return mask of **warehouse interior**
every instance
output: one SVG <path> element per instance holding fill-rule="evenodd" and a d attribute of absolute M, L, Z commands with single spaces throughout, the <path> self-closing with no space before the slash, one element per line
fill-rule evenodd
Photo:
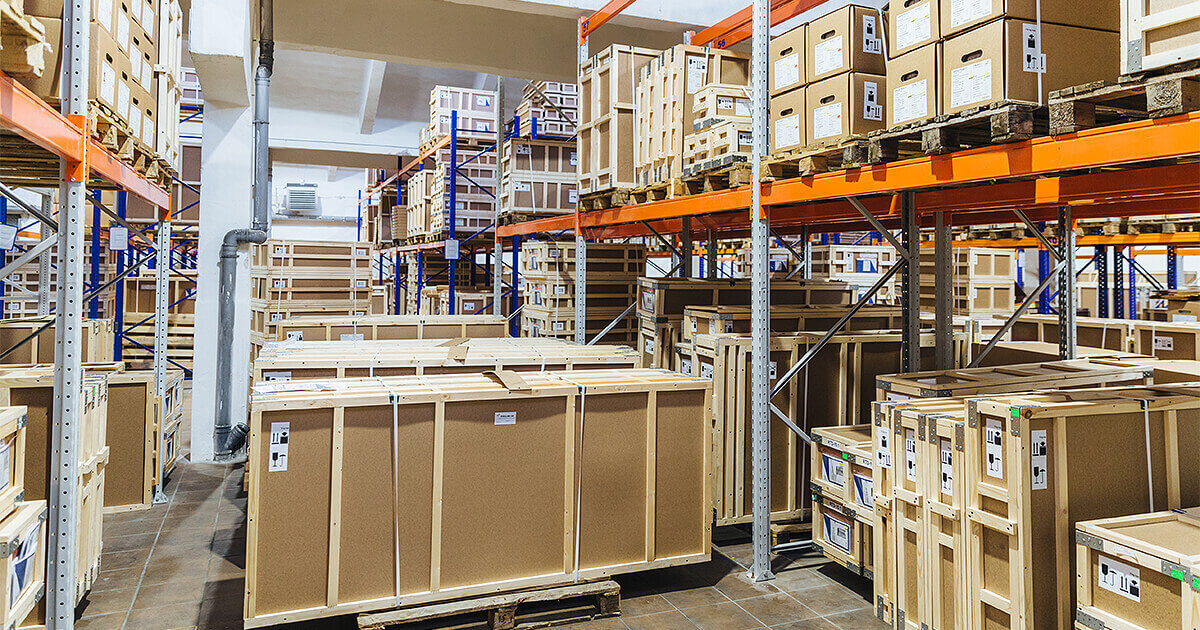
<path fill-rule="evenodd" d="M 0 548 L 6 587 L 0 626 L 56 630 L 307 629 L 593 629 L 1194 630 L 1200 626 L 1200 0 L 412 0 L 384 5 L 359 0 L 0 0 Z"/>

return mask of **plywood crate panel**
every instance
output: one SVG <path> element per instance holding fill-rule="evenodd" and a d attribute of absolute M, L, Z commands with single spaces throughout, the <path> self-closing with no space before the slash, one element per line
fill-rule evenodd
<path fill-rule="evenodd" d="M 750 280 L 705 280 L 678 278 L 649 278 L 643 277 L 638 279 L 639 299 L 637 310 L 638 316 L 662 319 L 681 318 L 685 307 L 692 306 L 714 306 L 718 305 L 745 306 L 750 305 Z M 800 304 L 812 306 L 821 305 L 844 305 L 852 303 L 850 289 L 844 283 L 823 281 L 801 280 L 773 283 L 771 289 L 771 305 Z"/>
<path fill-rule="evenodd" d="M 952 309 L 954 313 L 972 316 L 1009 315 L 1015 310 L 1015 300 L 1016 288 L 1013 282 L 998 282 L 969 280 L 964 282 L 955 282 L 952 288 Z M 935 298 L 933 285 L 922 284 L 920 288 L 920 301 L 922 310 L 930 311 L 935 308 Z"/>
<path fill-rule="evenodd" d="M 588 280 L 620 280 L 632 282 L 645 271 L 646 247 L 638 244 L 589 244 L 586 248 L 586 264 Z M 576 266 L 576 247 L 573 241 L 529 241 L 522 245 L 521 274 L 528 279 L 545 279 L 574 281 Z"/>
<path fill-rule="evenodd" d="M 1133 322 L 1134 352 L 1162 359 L 1175 360 L 1200 360 L 1200 325 L 1193 323 L 1177 323 Z"/>
<path fill-rule="evenodd" d="M 102 319 L 85 319 L 81 328 L 82 348 L 82 358 L 85 363 L 96 363 L 112 361 L 115 333 L 112 320 Z M 3 359 L 4 364 L 55 363 L 55 326 L 51 325 L 40 332 L 34 337 Z M 53 316 L 43 317 L 15 318 L 0 320 L 0 346 L 11 348 L 34 333 L 53 320 Z"/>
<path fill-rule="evenodd" d="M 157 457 L 159 453 L 159 426 L 168 431 L 181 420 L 184 374 L 179 370 L 169 370 L 167 374 L 167 394 L 162 400 L 157 397 L 153 370 L 110 372 L 108 379 L 107 443 L 110 448 L 110 457 L 106 472 L 104 507 L 115 510 L 146 509 L 152 505 L 154 488 L 157 484 Z M 164 461 L 164 477 L 171 473 L 173 459 L 168 457 Z"/>
<path fill-rule="evenodd" d="M 355 339 L 371 340 L 402 339 L 447 339 L 493 337 L 507 337 L 507 323 L 503 318 L 486 316 L 456 315 L 427 316 L 407 314 L 403 315 L 339 316 L 304 316 L 285 319 L 278 324 L 278 336 L 271 340 L 318 341 L 340 341 L 345 334 Z"/>
<path fill-rule="evenodd" d="M 1154 367 L 1130 361 L 1085 358 L 1073 360 L 1032 363 L 997 367 L 984 367 L 887 375 L 877 377 L 878 400 L 896 401 L 906 399 L 959 397 L 1039 390 L 1107 386 L 1123 384 L 1144 384 L 1154 377 Z"/>
<path fill-rule="evenodd" d="M 869 579 L 874 577 L 874 563 L 871 542 L 873 534 L 871 525 L 857 518 L 855 510 L 841 502 L 815 493 L 813 499 L 812 517 L 813 529 L 812 538 L 815 549 L 847 570 L 865 576 Z"/>
<path fill-rule="evenodd" d="M 662 51 L 619 44 L 614 44 L 602 50 L 579 66 L 579 195 L 595 193 L 615 188 L 630 188 L 635 185 L 634 162 L 634 145 L 636 121 L 635 108 L 635 93 L 638 75 L 642 69 Z"/>
<path fill-rule="evenodd" d="M 1180 0 L 1176 2 L 1158 2 L 1154 0 L 1121 0 L 1121 73 L 1126 74 L 1155 70 L 1188 61 L 1200 60 L 1200 2 L 1193 0 Z"/>
<path fill-rule="evenodd" d="M 486 141 L 494 141 L 496 136 L 495 124 L 497 103 L 495 91 L 437 85 L 430 91 L 430 122 L 423 141 L 428 142 L 451 134 L 451 113 L 457 111 L 457 137 L 461 139 L 476 139 Z"/>
<path fill-rule="evenodd" d="M 337 394 L 303 391 L 304 383 L 275 383 L 257 387 L 252 399 L 250 493 L 248 506 L 246 626 L 257 627 L 281 622 L 430 603 L 524 588 L 567 584 L 609 575 L 707 561 L 711 556 L 711 511 L 704 485 L 708 473 L 709 383 L 660 370 L 576 371 L 340 379 Z M 280 459 L 280 435 L 287 435 L 287 457 Z"/>
<path fill-rule="evenodd" d="M 1139 352 L 1134 327 L 1134 322 L 1130 320 L 1084 317 L 1078 317 L 1076 324 L 1076 336 L 1078 345 L 1124 352 Z M 1012 329 L 1014 341 L 1039 341 L 1058 344 L 1058 317 L 1054 315 L 1027 315 L 1022 315 Z"/>
<path fill-rule="evenodd" d="M 696 334 L 741 333 L 746 334 L 750 332 L 751 310 L 750 306 L 689 306 L 684 309 L 683 324 L 681 335 L 682 340 L 690 342 Z M 799 306 L 781 305 L 770 308 L 770 330 L 776 333 L 829 330 L 848 310 L 839 306 Z M 898 328 L 901 324 L 900 308 L 883 306 L 867 306 L 860 309 L 847 321 L 844 330 L 876 330 Z"/>

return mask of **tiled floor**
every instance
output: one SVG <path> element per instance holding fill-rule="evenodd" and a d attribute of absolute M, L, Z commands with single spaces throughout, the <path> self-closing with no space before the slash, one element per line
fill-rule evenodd
<path fill-rule="evenodd" d="M 77 613 L 79 630 L 170 630 L 193 627 L 208 630 L 240 629 L 244 578 L 246 496 L 241 490 L 242 468 L 181 462 L 166 487 L 171 502 L 146 510 L 105 516 L 102 574 Z M 888 627 L 874 619 L 869 600 L 870 583 L 818 558 L 795 555 L 776 558 L 777 579 L 769 583 L 752 584 L 744 576 L 751 552 L 745 537 L 721 541 L 710 563 L 619 577 L 622 588 L 621 617 L 571 626 L 573 630 L 640 630 L 777 628 L 791 630 L 875 629 Z M 305 630 L 355 628 L 352 618 L 305 624 Z M 455 627 L 481 627 L 474 623 Z"/>

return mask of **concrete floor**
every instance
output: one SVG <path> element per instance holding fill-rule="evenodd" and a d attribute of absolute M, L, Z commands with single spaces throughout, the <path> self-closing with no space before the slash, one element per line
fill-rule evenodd
<path fill-rule="evenodd" d="M 104 523 L 104 548 L 100 577 L 79 609 L 76 627 L 81 630 L 168 630 L 198 628 L 206 630 L 241 629 L 245 550 L 245 495 L 241 490 L 243 467 L 193 464 L 182 459 L 166 486 L 170 502 L 144 511 L 106 515 Z M 777 557 L 777 579 L 770 583 L 751 584 L 744 576 L 751 553 L 747 538 L 737 531 L 720 531 L 711 563 L 619 577 L 622 588 L 621 617 L 569 626 L 574 630 L 641 630 L 774 628 L 792 630 L 876 629 L 889 627 L 875 620 L 870 604 L 870 583 L 818 557 L 791 555 Z M 304 630 L 355 628 L 352 618 L 303 624 Z M 471 618 L 454 623 L 455 628 L 483 627 Z M 180 434 L 188 435 L 187 418 Z"/>

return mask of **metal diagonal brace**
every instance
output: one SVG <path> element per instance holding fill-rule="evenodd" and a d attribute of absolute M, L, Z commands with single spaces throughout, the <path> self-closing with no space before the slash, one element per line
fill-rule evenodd
<path fill-rule="evenodd" d="M 1164 289 L 1163 285 L 1155 278 L 1151 275 L 1147 273 L 1145 269 L 1131 256 L 1123 253 L 1119 250 L 1116 250 L 1116 254 L 1124 258 L 1130 265 L 1130 266 L 1155 287 L 1155 289 L 1160 291 Z M 1130 250 L 1132 251 L 1133 247 L 1131 245 Z"/>
<path fill-rule="evenodd" d="M 783 246 L 786 249 L 798 260 L 803 264 L 805 261 L 804 256 L 796 251 L 793 245 L 788 242 L 787 239 L 783 238 L 775 229 L 771 228 L 770 231 Z M 797 269 L 799 269 L 798 265 Z"/>
<path fill-rule="evenodd" d="M 564 110 L 546 96 L 537 86 L 533 81 L 527 80 L 527 84 L 541 97 L 543 101 L 549 105 L 559 113 L 562 118 L 568 121 L 574 129 L 578 130 L 576 123 L 568 116 Z"/>
<path fill-rule="evenodd" d="M 875 218 L 873 214 L 854 197 L 845 197 L 846 200 L 878 231 L 885 237 L 901 256 L 903 258 L 907 259 L 909 255 L 906 247 L 880 222 Z"/>
<path fill-rule="evenodd" d="M 1056 266 L 1042 281 L 1032 293 L 1028 294 L 1020 306 L 1006 321 L 999 331 L 990 339 L 988 343 L 972 361 L 968 367 L 972 368 L 978 367 L 983 358 L 987 355 L 1012 327 L 1016 322 L 1033 304 L 1053 279 L 1055 279 L 1067 264 L 1067 260 L 1063 259 Z"/>
<path fill-rule="evenodd" d="M 56 232 L 58 231 L 58 226 L 57 222 L 53 220 L 52 215 L 48 215 L 44 213 L 39 209 L 35 208 L 19 198 L 11 188 L 0 182 L 0 194 L 7 198 Z"/>
<path fill-rule="evenodd" d="M 38 256 L 51 247 L 57 242 L 53 239 L 48 238 L 41 241 L 36 245 L 22 254 L 11 262 L 0 269 L 0 279 L 5 278 L 12 273 Z"/>
<path fill-rule="evenodd" d="M 654 234 L 654 235 L 661 243 L 672 251 L 676 257 L 683 259 L 682 253 L 669 241 L 660 233 L 656 230 L 653 227 L 648 221 L 642 221 L 641 223 Z M 673 271 L 666 273 L 668 277 Z"/>
<path fill-rule="evenodd" d="M 636 299 L 619 315 L 615 318 L 603 329 L 594 337 L 584 345 L 593 345 L 601 339 L 616 326 L 619 322 L 630 314 L 638 304 Z M 667 272 L 666 276 L 670 277 L 674 273 L 681 267 L 682 262 L 675 265 L 671 270 Z"/>
<path fill-rule="evenodd" d="M 1019 209 L 1013 209 L 1014 214 L 1023 222 L 1028 230 L 1035 235 L 1044 249 L 1048 251 L 1058 260 L 1062 260 L 1062 255 L 1054 245 L 1050 243 L 1048 239 L 1038 229 L 1035 223 L 1031 221 L 1025 213 Z"/>

